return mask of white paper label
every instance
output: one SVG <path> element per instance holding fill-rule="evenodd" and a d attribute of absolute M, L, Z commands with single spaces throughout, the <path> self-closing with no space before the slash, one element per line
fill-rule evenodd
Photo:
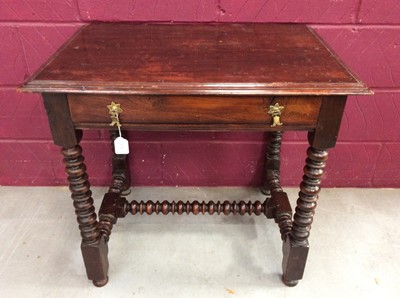
<path fill-rule="evenodd" d="M 129 145 L 128 140 L 122 137 L 117 137 L 114 142 L 115 153 L 118 154 L 129 154 Z"/>

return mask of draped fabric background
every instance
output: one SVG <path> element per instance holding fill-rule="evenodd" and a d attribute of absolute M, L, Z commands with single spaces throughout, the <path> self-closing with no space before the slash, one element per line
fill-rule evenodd
<path fill-rule="evenodd" d="M 17 93 L 16 88 L 43 63 L 84 23 L 95 21 L 228 22 L 296 22 L 310 24 L 350 67 L 375 92 L 374 96 L 349 97 L 336 149 L 331 151 L 324 186 L 386 187 L 400 187 L 400 0 L 310 0 L 306 1 L 274 0 L 240 0 L 236 1 L 218 0 L 119 0 L 0 0 L 0 185 L 65 185 L 65 176 L 59 148 L 52 144 L 45 112 L 39 95 Z M 231 185 L 258 185 L 262 177 L 262 168 L 265 139 L 262 133 L 145 132 L 130 132 L 133 185 L 189 185 L 208 186 Z M 108 131 L 91 131 L 85 133 L 82 143 L 92 185 L 107 185 L 110 178 L 110 145 Z M 301 178 L 307 144 L 305 133 L 286 133 L 282 153 L 282 173 L 284 185 L 297 185 Z"/>

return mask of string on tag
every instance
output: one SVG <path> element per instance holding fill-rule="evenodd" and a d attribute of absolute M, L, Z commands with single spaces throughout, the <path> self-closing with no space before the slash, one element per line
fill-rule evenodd
<path fill-rule="evenodd" d="M 117 120 L 117 126 L 119 134 L 119 137 L 122 137 L 121 128 L 121 126 L 119 118 L 119 114 L 117 112 L 116 116 Z"/>

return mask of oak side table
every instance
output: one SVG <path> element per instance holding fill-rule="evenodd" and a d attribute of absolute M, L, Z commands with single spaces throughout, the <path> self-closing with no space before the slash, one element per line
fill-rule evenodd
<path fill-rule="evenodd" d="M 199 24 L 95 23 L 83 27 L 34 75 L 20 89 L 26 92 L 41 92 L 47 112 L 54 143 L 60 146 L 82 238 L 81 248 L 88 278 L 98 287 L 108 283 L 108 243 L 113 225 L 128 214 L 166 214 L 170 213 L 264 215 L 275 220 L 279 227 L 283 244 L 283 283 L 292 287 L 302 278 L 309 248 L 308 239 L 329 148 L 335 145 L 347 95 L 371 94 L 370 90 L 348 70 L 309 26 L 298 24 Z M 80 142 L 83 129 L 110 129 L 113 140 L 120 138 L 118 130 L 140 130 L 263 131 L 271 135 L 266 154 L 263 190 L 267 197 L 264 202 L 208 202 L 128 201 L 125 197 L 130 187 L 130 178 L 126 152 L 123 146 L 112 153 L 112 171 L 111 186 L 103 199 L 98 215 L 95 211 Z M 280 184 L 280 151 L 282 132 L 292 130 L 307 130 L 310 147 L 307 151 L 303 177 L 294 216 L 287 196 Z"/>

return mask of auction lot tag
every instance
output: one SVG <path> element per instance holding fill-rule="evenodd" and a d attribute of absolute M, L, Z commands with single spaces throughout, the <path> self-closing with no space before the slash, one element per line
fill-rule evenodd
<path fill-rule="evenodd" d="M 117 154 L 129 154 L 129 145 L 128 140 L 122 137 L 117 137 L 114 142 L 114 147 L 116 155 Z"/>

